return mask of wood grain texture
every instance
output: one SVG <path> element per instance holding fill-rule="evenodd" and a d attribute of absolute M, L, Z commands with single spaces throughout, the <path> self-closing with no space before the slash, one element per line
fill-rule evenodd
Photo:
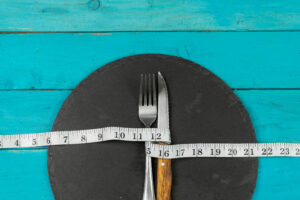
<path fill-rule="evenodd" d="M 172 174 L 171 159 L 157 159 L 157 173 L 156 190 L 156 194 L 157 200 L 170 200 L 172 199 L 171 195 L 172 187 Z M 158 143 L 161 144 L 167 145 L 166 143 Z"/>
<path fill-rule="evenodd" d="M 300 90 L 282 90 L 278 91 L 252 90 L 234 91 L 241 99 L 249 113 L 255 128 L 258 142 L 300 142 L 300 117 Z M 0 126 L 1 134 L 24 133 L 29 132 L 50 131 L 55 117 L 65 98 L 69 95 L 70 91 L 0 91 Z M 47 171 L 47 160 L 46 149 L 38 150 L 0 150 L 0 157 L 1 161 L 0 170 L 0 200 L 7 200 L 16 199 L 31 200 L 36 199 L 53 200 L 51 189 L 49 183 Z M 296 158 L 261 158 L 259 161 L 259 166 L 257 186 L 252 199 L 256 200 L 271 199 L 275 200 L 290 199 L 300 199 L 299 189 L 300 185 L 300 159 Z"/>
<path fill-rule="evenodd" d="M 77 34 L 0 34 L 0 58 L 1 62 L 0 73 L 0 89 L 72 89 L 83 79 L 99 67 L 122 57 L 136 54 L 149 53 L 158 53 L 179 56 L 193 61 L 205 67 L 217 75 L 233 88 L 300 88 L 300 49 L 300 32 L 268 32 L 200 33 L 194 32 L 156 33 L 142 32 L 144 33 Z"/>
<path fill-rule="evenodd" d="M 168 0 L 143 0 L 139 1 L 125 0 L 54 0 L 50 1 L 46 0 L 26 0 L 20 1 L 2 0 L 0 10 L 0 31 L 84 31 L 176 31 L 227 30 L 240 30 L 244 31 L 255 30 L 300 30 L 300 4 L 298 0 L 285 0 L 287 1 L 275 0 L 271 1 L 265 0 L 255 1 L 247 0 L 241 1 L 231 0 L 227 1 L 209 0 L 182 0 L 178 1 Z"/>
<path fill-rule="evenodd" d="M 156 189 L 157 200 L 171 200 L 172 181 L 172 177 L 171 160 L 169 159 L 158 159 L 157 168 L 157 191 Z"/>
<path fill-rule="evenodd" d="M 50 131 L 55 119 L 58 112 L 61 106 L 70 93 L 72 91 L 0 91 L 0 133 L 3 134 L 26 133 L 43 132 Z"/>

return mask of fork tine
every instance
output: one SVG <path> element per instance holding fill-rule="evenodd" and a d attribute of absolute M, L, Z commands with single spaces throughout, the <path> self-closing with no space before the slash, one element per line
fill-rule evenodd
<path fill-rule="evenodd" d="M 146 86 L 148 85 L 147 82 L 148 77 L 147 79 L 147 74 L 144 74 L 144 82 L 143 93 L 144 97 L 143 100 L 143 105 L 147 105 L 148 103 L 148 87 Z"/>
<path fill-rule="evenodd" d="M 143 85 L 144 79 L 144 77 L 142 73 L 140 79 L 140 84 L 139 99 L 139 106 L 142 106 L 143 104 L 143 87 L 144 83 Z"/>
<path fill-rule="evenodd" d="M 152 90 L 151 85 L 152 87 L 151 81 L 152 83 L 152 79 L 150 74 L 148 74 L 148 105 L 151 106 L 152 104 Z"/>
<path fill-rule="evenodd" d="M 156 95 L 157 97 L 156 88 L 156 78 L 155 74 L 152 74 L 152 78 L 154 78 L 152 80 L 153 84 L 152 82 L 153 90 L 153 105 L 156 106 L 157 104 L 157 99 Z"/>

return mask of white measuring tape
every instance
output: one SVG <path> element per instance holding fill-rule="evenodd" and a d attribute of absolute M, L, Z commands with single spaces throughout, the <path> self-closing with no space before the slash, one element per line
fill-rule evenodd
<path fill-rule="evenodd" d="M 57 131 L 41 133 L 29 134 L 0 135 L 0 149 L 6 149 L 47 146 L 56 145 L 60 145 L 83 144 L 101 142 L 113 140 L 143 142 L 164 142 L 169 143 L 171 142 L 169 129 L 150 128 L 133 128 L 111 127 L 104 128 L 90 129 L 85 130 L 63 131 Z M 146 154 L 152 157 L 172 159 L 181 158 L 196 158 L 213 157 L 217 158 L 232 157 L 279 157 L 300 157 L 300 143 L 209 143 L 187 144 L 165 145 L 161 145 L 153 143 L 148 143 L 145 148 Z"/>
<path fill-rule="evenodd" d="M 173 159 L 180 158 L 194 158 L 198 157 L 201 158 L 208 157 L 223 158 L 230 157 L 234 158 L 249 157 L 300 157 L 300 143 L 200 143 L 196 144 L 186 144 L 168 145 L 164 145 L 150 144 L 146 145 L 146 154 L 152 157 Z"/>
<path fill-rule="evenodd" d="M 154 142 L 165 142 L 170 143 L 170 133 L 169 129 L 149 128 L 134 128 L 112 127 L 108 127 L 104 128 L 90 129 L 84 130 L 62 131 L 57 131 L 41 133 L 29 134 L 0 135 L 0 149 L 9 148 L 37 147 L 44 146 L 58 145 L 81 144 L 101 142 L 113 140 L 128 141 L 136 141 L 143 142 L 147 141 Z"/>

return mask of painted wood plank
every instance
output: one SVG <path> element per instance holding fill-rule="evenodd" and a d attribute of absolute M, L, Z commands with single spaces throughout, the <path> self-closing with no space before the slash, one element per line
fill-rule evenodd
<path fill-rule="evenodd" d="M 235 92 L 242 100 L 249 113 L 254 125 L 259 142 L 300 142 L 300 90 L 275 90 L 271 91 L 263 90 L 244 90 Z M 69 95 L 70 91 L 0 91 L 0 126 L 1 134 L 23 133 L 43 131 L 49 131 L 56 115 L 65 98 Z M 37 199 L 52 200 L 53 198 L 47 174 L 47 166 L 46 149 L 40 149 L 38 150 L 1 150 L 0 153 L 0 200 L 7 200 L 16 199 L 31 200 Z M 288 199 L 300 199 L 300 194 L 299 190 L 300 184 L 300 158 L 266 158 L 260 159 L 257 186 L 252 200 L 258 200 L 271 199 L 275 200 Z"/>
<path fill-rule="evenodd" d="M 242 1 L 232 0 L 225 1 L 211 0 L 183 0 L 179 1 L 167 0 L 79 0 L 54 0 L 50 1 L 46 0 L 24 0 L 20 1 L 2 0 L 0 8 L 0 31 L 175 31 L 228 30 L 240 30 L 244 31 L 253 30 L 300 30 L 300 4 L 298 0 L 285 0 L 287 1 L 275 0 L 271 1 L 265 0 L 256 1 L 246 0 Z"/>
<path fill-rule="evenodd" d="M 54 200 L 49 181 L 48 177 L 47 164 L 47 149 L 42 149 L 40 150 L 29 150 L 13 151 L 15 150 L 7 151 L 0 151 L 0 158 L 1 162 L 0 167 L 0 200 L 16 200 L 20 199 L 25 200 Z"/>
<path fill-rule="evenodd" d="M 70 93 L 72 91 L 0 91 L 0 134 L 28 133 L 45 132 L 51 130 L 52 125 L 61 106 Z"/>
<path fill-rule="evenodd" d="M 191 60 L 204 66 L 220 77 L 233 88 L 300 88 L 300 39 L 300 32 L 229 32 L 215 33 L 193 32 L 144 32 L 140 33 L 132 32 L 130 33 L 113 33 L 73 34 L 0 34 L 0 89 L 72 89 L 84 78 L 99 67 L 117 59 L 130 55 L 146 53 L 158 53 L 179 56 Z"/>
<path fill-rule="evenodd" d="M 300 143 L 300 90 L 257 90 L 250 90 L 246 91 L 235 91 L 245 106 L 249 113 L 251 119 L 253 123 L 255 129 L 258 142 L 296 142 Z"/>

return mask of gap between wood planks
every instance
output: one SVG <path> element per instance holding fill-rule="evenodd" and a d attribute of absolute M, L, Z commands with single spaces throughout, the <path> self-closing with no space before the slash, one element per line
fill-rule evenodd
<path fill-rule="evenodd" d="M 240 90 L 238 91 L 249 90 L 276 90 L 274 91 L 279 90 L 300 90 L 300 88 L 231 88 L 232 90 L 236 91 Z M 71 91 L 74 89 L 70 89 L 66 88 L 68 89 L 0 89 L 0 91 Z"/>
<path fill-rule="evenodd" d="M 157 31 L 0 31 L 0 34 L 71 34 L 69 33 L 74 34 L 99 34 L 103 33 L 106 34 L 112 33 L 137 32 L 137 33 L 142 32 L 300 32 L 300 29 L 282 30 L 256 30 L 246 29 L 244 30 L 169 30 L 163 31 L 165 30 Z"/>

